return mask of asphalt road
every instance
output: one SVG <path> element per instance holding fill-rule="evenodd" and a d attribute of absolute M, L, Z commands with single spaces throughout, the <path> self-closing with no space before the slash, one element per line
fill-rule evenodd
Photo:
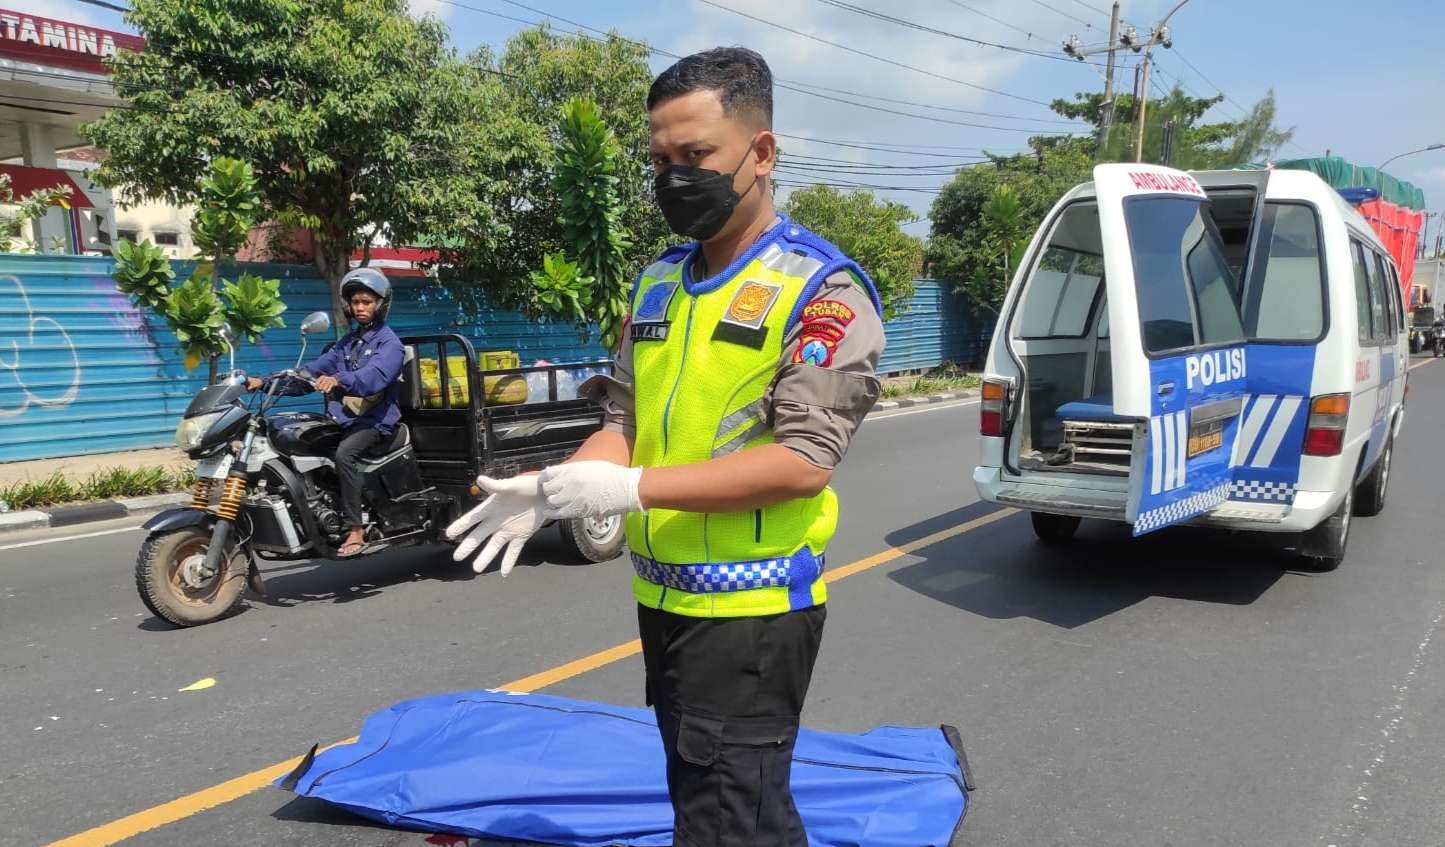
<path fill-rule="evenodd" d="M 1038 545 L 1023 514 L 1004 517 L 836 582 L 805 723 L 818 728 L 853 731 L 885 723 L 959 726 L 979 784 L 965 825 L 966 843 L 980 845 L 1445 845 L 1445 584 L 1439 422 L 1445 419 L 1445 366 L 1416 369 L 1385 514 L 1355 522 L 1349 560 L 1334 574 L 1303 574 L 1277 542 L 1196 530 L 1172 530 L 1135 542 L 1120 528 L 1087 523 L 1076 546 L 1062 553 Z M 274 567 L 267 574 L 272 597 L 219 624 L 181 632 L 163 627 L 142 610 L 130 574 L 139 531 L 60 541 L 64 531 L 0 542 L 0 845 L 47 843 L 187 796 L 175 820 L 125 842 L 144 845 L 424 845 L 424 836 L 370 826 L 321 805 L 266 788 L 227 801 L 225 782 L 356 732 L 364 715 L 404 698 L 516 681 L 636 637 L 624 561 L 588 566 L 524 563 L 506 580 L 453 565 L 441 549 L 404 551 L 357 563 Z M 913 410 L 867 423 L 838 479 L 845 521 L 830 552 L 830 567 L 853 562 L 990 513 L 971 488 L 977 408 L 969 405 Z M 632 656 L 545 687 L 548 693 L 641 706 L 641 660 Z M 147 811 L 112 830 L 123 835 L 159 818 Z M 216 686 L 189 694 L 178 690 L 208 676 Z M 535 556 L 554 559 L 555 547 L 539 543 Z"/>

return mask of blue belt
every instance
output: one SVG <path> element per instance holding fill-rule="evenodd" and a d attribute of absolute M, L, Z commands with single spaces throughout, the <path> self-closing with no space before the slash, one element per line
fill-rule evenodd
<path fill-rule="evenodd" d="M 825 568 L 825 556 L 815 554 L 806 546 L 790 556 L 761 560 L 677 565 L 660 562 L 635 553 L 631 554 L 635 571 L 645 581 L 668 588 L 700 594 L 749 590 L 770 587 L 785 587 L 789 589 L 790 605 L 794 610 L 813 606 L 811 588 Z"/>

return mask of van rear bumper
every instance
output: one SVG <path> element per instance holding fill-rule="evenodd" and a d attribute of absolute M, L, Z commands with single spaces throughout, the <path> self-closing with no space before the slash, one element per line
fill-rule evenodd
<path fill-rule="evenodd" d="M 1029 482 L 1013 479 L 1003 479 L 1000 468 L 981 466 L 974 469 L 974 483 L 981 499 L 1032 511 L 1124 522 L 1126 517 L 1127 495 L 1126 491 L 1084 487 L 1079 485 L 1067 486 L 1045 482 Z"/>
<path fill-rule="evenodd" d="M 1127 496 L 1125 491 L 1004 478 L 999 467 L 980 466 L 974 469 L 974 483 L 981 499 L 1031 511 L 1126 522 Z M 1342 496 L 1341 492 L 1297 491 L 1292 505 L 1229 501 L 1212 512 L 1187 522 L 1191 525 L 1277 533 L 1293 533 L 1306 531 L 1320 524 L 1338 508 Z"/>

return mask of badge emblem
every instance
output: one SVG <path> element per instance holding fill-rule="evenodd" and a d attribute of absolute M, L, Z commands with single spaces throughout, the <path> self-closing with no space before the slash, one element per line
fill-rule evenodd
<path fill-rule="evenodd" d="M 811 365 L 821 367 L 828 367 L 832 362 L 835 348 L 835 344 L 819 337 L 806 337 L 802 340 L 793 357 L 794 363 Z"/>
<path fill-rule="evenodd" d="M 665 320 L 670 302 L 676 291 L 677 285 L 676 281 L 653 282 L 640 296 L 633 318 L 636 322 L 653 322 Z"/>
<path fill-rule="evenodd" d="M 754 330 L 761 328 L 767 316 L 782 290 L 782 286 L 750 281 L 737 290 L 722 322 Z"/>

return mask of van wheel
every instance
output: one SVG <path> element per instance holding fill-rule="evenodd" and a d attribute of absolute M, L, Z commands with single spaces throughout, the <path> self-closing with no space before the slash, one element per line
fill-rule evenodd
<path fill-rule="evenodd" d="M 1030 515 L 1033 528 L 1038 538 L 1047 545 L 1061 545 L 1070 542 L 1074 537 L 1082 520 L 1076 516 L 1058 515 L 1031 511 Z"/>
<path fill-rule="evenodd" d="M 1393 450 L 1393 437 L 1387 439 L 1381 455 L 1368 475 L 1355 488 L 1355 516 L 1372 517 L 1381 513 L 1384 507 Z"/>
<path fill-rule="evenodd" d="M 561 539 L 568 551 L 589 562 L 596 563 L 610 560 L 620 555 L 625 544 L 624 520 L 619 515 L 606 518 L 581 518 L 558 521 L 558 526 Z"/>
<path fill-rule="evenodd" d="M 1334 571 L 1344 559 L 1355 501 L 1354 488 L 1349 488 L 1339 508 L 1318 526 L 1301 534 L 1298 551 L 1305 561 L 1305 569 L 1320 572 Z"/>

